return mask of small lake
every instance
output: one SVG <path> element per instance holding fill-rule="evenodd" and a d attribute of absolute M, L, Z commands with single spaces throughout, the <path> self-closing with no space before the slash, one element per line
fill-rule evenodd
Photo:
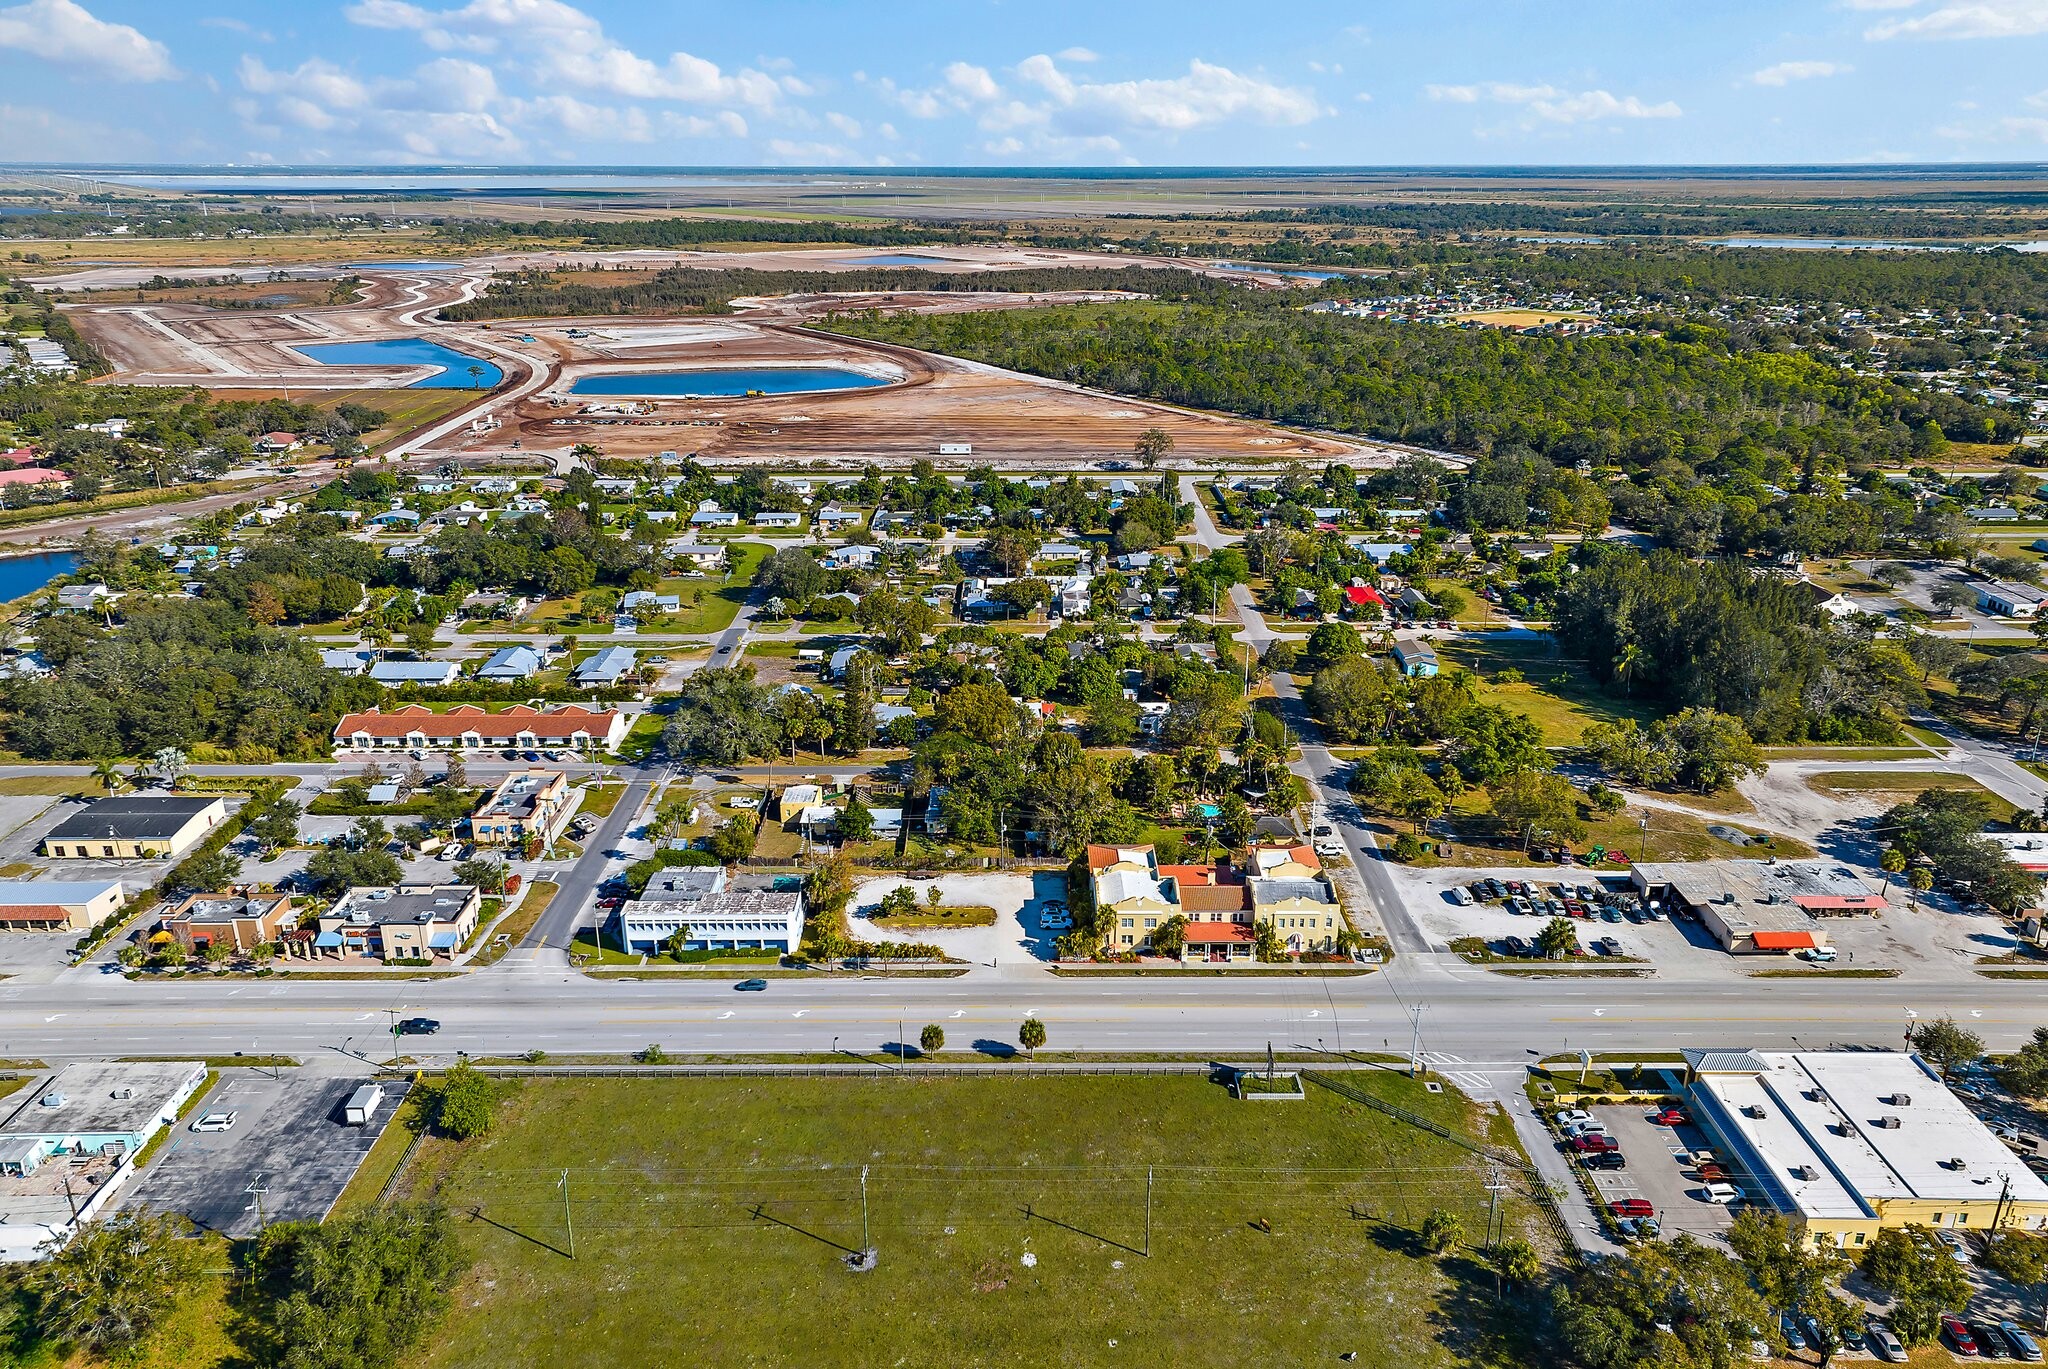
<path fill-rule="evenodd" d="M 595 375 L 582 378 L 571 385 L 572 394 L 601 397 L 739 397 L 755 391 L 771 395 L 876 387 L 892 383 L 888 379 L 842 369 L 840 368 L 711 369 Z"/>
<path fill-rule="evenodd" d="M 0 557 L 0 602 L 15 600 L 41 589 L 59 576 L 73 573 L 79 564 L 78 554 L 68 551 L 57 551 L 23 555 Z"/>
<path fill-rule="evenodd" d="M 420 337 L 372 341 L 323 344 L 296 344 L 293 349 L 319 364 L 370 366 L 429 365 L 441 368 L 434 374 L 414 383 L 410 388 L 491 389 L 503 381 L 503 370 L 490 362 Z M 472 377 L 469 373 L 470 366 L 482 367 L 482 375 Z"/>
<path fill-rule="evenodd" d="M 923 267 L 937 265 L 958 265 L 963 264 L 953 259 L 925 255 L 907 254 L 884 254 L 847 260 L 844 264 L 873 267 Z"/>
<path fill-rule="evenodd" d="M 1211 264 L 1216 268 L 1230 271 L 1282 276 L 1295 279 L 1325 281 L 1343 279 L 1348 273 L 1333 271 L 1324 271 L 1265 264 L 1251 264 L 1220 261 Z"/>

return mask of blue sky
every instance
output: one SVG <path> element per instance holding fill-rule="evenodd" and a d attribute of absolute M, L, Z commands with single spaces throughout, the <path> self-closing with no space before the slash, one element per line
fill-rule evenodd
<path fill-rule="evenodd" d="M 1268 7 L 1145 0 L 897 0 L 892 4 L 780 0 L 137 0 L 0 0 L 0 160 L 310 163 L 432 162 L 696 165 L 1187 165 L 1646 164 L 2048 160 L 2048 0 L 1579 0 L 1569 4 L 1495 0 L 1297 0 Z"/>

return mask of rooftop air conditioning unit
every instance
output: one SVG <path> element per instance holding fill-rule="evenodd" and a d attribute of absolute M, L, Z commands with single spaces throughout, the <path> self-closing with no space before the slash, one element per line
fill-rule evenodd
<path fill-rule="evenodd" d="M 118 1100 L 125 1100 L 134 1098 L 134 1090 L 128 1087 L 116 1088 L 111 1093 L 111 1098 Z"/>
<path fill-rule="evenodd" d="M 1903 1107 L 1911 1106 L 1911 1095 L 1904 1093 L 1896 1092 L 1887 1100 L 1892 1106 Z"/>
<path fill-rule="evenodd" d="M 53 1091 L 44 1095 L 40 1101 L 41 1105 L 48 1108 L 53 1108 L 61 1106 L 67 1101 L 66 1096 L 58 1091 Z"/>
<path fill-rule="evenodd" d="M 1760 1119 L 1766 1116 L 1766 1111 L 1761 1105 L 1752 1104 L 1743 1106 L 1742 1111 L 1744 1115 L 1753 1119 Z"/>
<path fill-rule="evenodd" d="M 1790 1171 L 1792 1176 L 1803 1181 L 1813 1181 L 1819 1177 L 1819 1172 L 1815 1167 L 1804 1165 L 1793 1167 Z"/>
<path fill-rule="evenodd" d="M 1898 1117 L 1888 1115 L 1878 1118 L 1876 1124 L 1879 1128 L 1890 1130 L 1900 1128 L 1901 1122 Z"/>

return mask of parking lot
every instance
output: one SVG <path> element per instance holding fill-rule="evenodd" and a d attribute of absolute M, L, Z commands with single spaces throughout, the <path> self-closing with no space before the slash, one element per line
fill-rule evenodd
<path fill-rule="evenodd" d="M 1649 1121 L 1657 1109 L 1642 1105 L 1603 1105 L 1586 1108 L 1618 1143 L 1629 1164 L 1625 1170 L 1585 1171 L 1596 1193 L 1607 1203 L 1624 1198 L 1645 1198 L 1653 1205 L 1662 1236 L 1667 1240 L 1683 1232 L 1702 1238 L 1718 1237 L 1732 1225 L 1732 1208 L 1708 1202 L 1701 1196 L 1702 1182 L 1690 1168 L 1673 1157 L 1674 1150 L 1690 1152 L 1709 1147 L 1710 1141 L 1698 1128 L 1688 1125 L 1670 1127 Z"/>
<path fill-rule="evenodd" d="M 385 1082 L 385 1099 L 367 1126 L 346 1125 L 342 1119 L 344 1102 L 369 1078 L 314 1075 L 298 1069 L 268 1070 L 227 1070 L 203 1101 L 182 1121 L 125 1196 L 123 1207 L 185 1213 L 202 1229 L 237 1237 L 253 1235 L 263 1223 L 324 1218 L 398 1108 L 408 1086 L 401 1082 Z M 190 1122 L 210 1112 L 235 1111 L 237 1123 L 227 1132 L 191 1132 Z"/>

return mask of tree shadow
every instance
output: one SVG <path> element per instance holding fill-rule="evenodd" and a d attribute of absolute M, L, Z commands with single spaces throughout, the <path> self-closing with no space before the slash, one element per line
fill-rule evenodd
<path fill-rule="evenodd" d="M 996 1059 L 1005 1060 L 1014 1059 L 1019 1053 L 1018 1048 L 1006 1042 L 983 1038 L 975 1040 L 972 1044 L 972 1049 L 976 1052 Z"/>
<path fill-rule="evenodd" d="M 1515 1369 L 1543 1361 L 1545 1310 L 1542 1300 L 1504 1286 L 1497 1293 L 1495 1275 L 1481 1251 L 1464 1248 L 1444 1256 L 1437 1264 L 1446 1284 L 1426 1314 L 1435 1339 L 1461 1363 Z"/>
<path fill-rule="evenodd" d="M 1413 1259 L 1423 1259 L 1429 1256 L 1418 1231 L 1382 1217 L 1365 1219 L 1371 1222 L 1367 1235 L 1374 1245 L 1386 1252 Z"/>

